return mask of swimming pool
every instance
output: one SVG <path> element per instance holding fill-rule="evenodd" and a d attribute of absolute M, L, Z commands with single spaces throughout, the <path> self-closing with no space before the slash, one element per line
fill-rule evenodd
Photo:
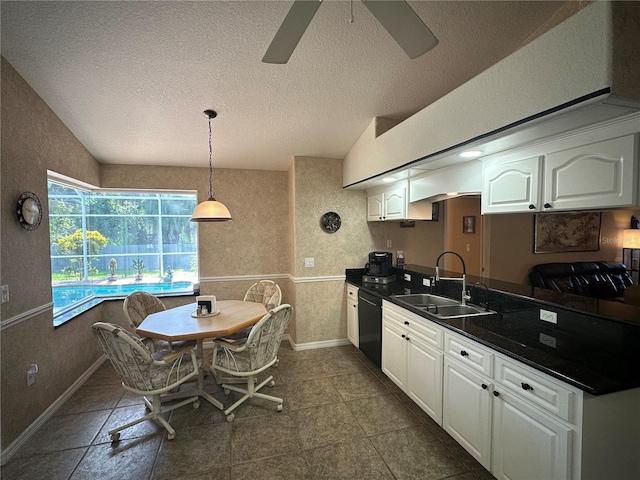
<path fill-rule="evenodd" d="M 95 285 L 61 285 L 52 287 L 54 307 L 54 315 L 72 305 L 90 297 L 99 297 L 126 296 L 131 293 L 137 291 L 143 291 L 155 294 L 166 292 L 177 293 L 193 293 L 193 282 L 183 281 L 178 282 L 135 283 L 129 284 Z"/>

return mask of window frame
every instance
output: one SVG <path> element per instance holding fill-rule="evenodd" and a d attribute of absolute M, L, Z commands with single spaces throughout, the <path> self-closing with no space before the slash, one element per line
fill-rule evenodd
<path fill-rule="evenodd" d="M 163 226 L 163 218 L 190 218 L 192 209 L 187 213 L 163 213 L 163 206 L 168 204 L 171 195 L 187 197 L 181 200 L 193 201 L 193 209 L 197 204 L 197 191 L 188 190 L 131 189 L 101 188 L 89 185 L 50 171 L 47 177 L 48 206 L 57 195 L 50 195 L 50 182 L 72 190 L 80 198 L 81 212 L 59 213 L 52 213 L 52 209 L 48 208 L 51 273 L 51 281 L 54 327 L 58 327 L 105 300 L 124 298 L 133 291 L 149 291 L 158 296 L 171 296 L 192 295 L 199 282 L 199 256 L 197 223 L 189 224 L 188 241 L 185 245 L 193 245 L 192 249 L 184 251 L 169 251 L 164 248 L 175 243 L 167 243 Z M 119 246 L 121 251 L 104 252 L 105 244 L 99 254 L 92 254 L 89 250 L 86 232 L 95 230 L 91 227 L 95 220 L 103 217 L 142 218 L 156 220 L 151 226 L 156 241 L 146 245 L 153 251 L 138 252 L 128 251 L 129 247 L 140 248 L 142 244 L 123 243 L 110 245 L 114 247 Z M 56 288 L 62 288 L 54 280 L 54 265 L 57 260 L 64 257 L 81 259 L 78 263 L 82 266 L 81 277 L 76 283 L 71 278 L 67 284 L 70 288 L 101 285 L 107 287 L 98 292 L 89 288 L 90 294 L 59 308 L 55 306 Z M 123 259 L 129 264 L 131 258 L 143 259 L 150 258 L 149 264 L 158 265 L 154 273 L 161 272 L 152 283 L 135 280 L 135 273 L 130 279 L 129 272 L 135 271 L 134 267 L 124 267 L 125 275 L 122 280 L 107 275 L 108 282 L 118 281 L 118 284 L 105 284 L 101 275 L 99 280 L 92 277 L 90 260 L 104 264 L 109 257 Z M 53 241 L 51 228 L 54 221 L 62 217 L 80 217 L 81 228 L 75 229 L 82 231 L 82 253 L 56 255 L 54 251 L 57 240 Z M 157 202 L 157 210 L 153 213 L 126 214 L 118 215 L 88 212 L 91 198 L 100 200 L 100 194 L 116 194 L 102 197 L 111 200 L 132 200 L 143 201 L 152 200 Z M 176 290 L 170 287 L 174 285 L 173 273 L 167 274 L 167 258 L 176 257 L 185 255 L 193 256 L 188 262 L 189 267 L 180 275 L 184 278 L 176 281 Z M 176 235 L 181 239 L 185 229 Z M 74 229 L 78 223 L 70 225 L 70 229 Z M 116 293 L 106 293 L 107 289 Z M 61 194 L 56 197 L 66 198 Z M 174 245 L 181 245 L 180 240 Z"/>

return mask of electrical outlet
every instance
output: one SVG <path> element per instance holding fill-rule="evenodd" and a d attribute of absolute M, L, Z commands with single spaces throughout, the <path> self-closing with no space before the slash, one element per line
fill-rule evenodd
<path fill-rule="evenodd" d="M 386 243 L 387 248 L 391 248 L 392 246 L 392 240 L 387 240 Z"/>
<path fill-rule="evenodd" d="M 314 258 L 305 258 L 305 267 L 309 268 L 310 267 L 314 267 Z"/>
<path fill-rule="evenodd" d="M 557 338 L 540 332 L 539 337 L 539 342 L 543 344 L 549 346 L 553 348 L 556 348 L 557 342 Z"/>
<path fill-rule="evenodd" d="M 557 313 L 555 312 L 549 311 L 542 309 L 540 309 L 540 320 L 546 321 L 552 323 L 557 324 Z"/>
<path fill-rule="evenodd" d="M 471 244 L 466 244 L 466 250 L 467 252 L 471 252 Z"/>
<path fill-rule="evenodd" d="M 1 288 L 1 303 L 3 304 L 9 302 L 9 286 L 7 285 L 3 285 Z"/>
<path fill-rule="evenodd" d="M 32 364 L 30 368 L 27 372 L 27 385 L 30 386 L 34 384 L 36 380 L 36 375 L 38 372 L 38 368 L 37 364 Z"/>
<path fill-rule="evenodd" d="M 423 278 L 423 286 L 427 287 L 431 287 L 431 279 L 429 278 Z"/>
<path fill-rule="evenodd" d="M 411 275 L 407 273 L 405 273 L 404 276 L 404 280 L 407 281 L 411 281 Z"/>

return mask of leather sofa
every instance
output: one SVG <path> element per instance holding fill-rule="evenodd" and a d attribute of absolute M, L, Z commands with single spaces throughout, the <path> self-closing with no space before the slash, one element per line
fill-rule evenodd
<path fill-rule="evenodd" d="M 550 263 L 534 265 L 529 274 L 530 283 L 535 287 L 550 289 L 557 292 L 568 293 L 603 299 L 615 299 L 622 300 L 626 288 L 633 283 L 625 265 L 620 263 L 604 261 L 592 262 Z"/>

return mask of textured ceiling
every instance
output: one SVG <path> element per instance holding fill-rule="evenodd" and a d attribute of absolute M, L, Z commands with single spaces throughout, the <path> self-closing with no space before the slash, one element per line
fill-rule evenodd
<path fill-rule="evenodd" d="M 102 163 L 208 166 L 207 121 L 201 112 L 209 107 L 219 113 L 213 121 L 214 167 L 286 170 L 295 155 L 343 158 L 374 117 L 407 118 L 517 49 L 563 4 L 559 2 L 412 1 L 408 2 L 439 39 L 439 45 L 418 59 L 410 60 L 366 8 L 358 1 L 325 0 L 287 65 L 263 64 L 261 58 L 291 5 L 291 1 L 107 2 L 92 1 L 2 2 L 1 23 L 2 53 L 94 156 Z M 348 22 L 352 5 L 355 22 Z"/>

